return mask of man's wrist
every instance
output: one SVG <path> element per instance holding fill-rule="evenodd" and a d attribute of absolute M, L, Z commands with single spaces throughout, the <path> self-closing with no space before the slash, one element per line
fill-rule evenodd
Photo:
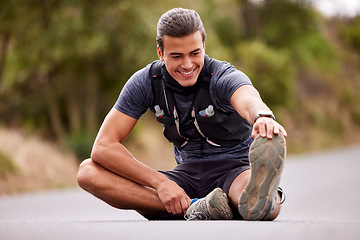
<path fill-rule="evenodd" d="M 275 120 L 275 117 L 272 111 L 259 111 L 256 115 L 254 119 L 254 123 L 256 122 L 258 118 L 262 117 L 266 117 L 271 118 L 274 120 Z"/>

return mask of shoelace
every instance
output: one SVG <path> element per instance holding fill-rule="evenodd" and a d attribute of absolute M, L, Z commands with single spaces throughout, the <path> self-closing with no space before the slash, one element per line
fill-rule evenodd
<path fill-rule="evenodd" d="M 209 220 L 209 219 L 208 215 L 203 212 L 201 212 L 193 210 L 191 213 L 188 213 L 184 215 L 184 218 L 189 221 L 190 220 Z"/>

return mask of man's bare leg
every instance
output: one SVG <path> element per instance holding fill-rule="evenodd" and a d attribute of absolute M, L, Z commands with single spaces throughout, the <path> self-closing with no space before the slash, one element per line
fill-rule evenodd
<path fill-rule="evenodd" d="M 153 189 L 145 187 L 118 175 L 106 169 L 94 162 L 90 159 L 86 159 L 81 163 L 77 178 L 78 183 L 80 187 L 112 206 L 121 209 L 133 209 L 143 214 L 150 215 L 154 215 L 160 212 L 166 212 L 165 207 L 158 197 L 157 193 Z"/>
<path fill-rule="evenodd" d="M 239 175 L 237 177 L 232 184 L 229 191 L 229 199 L 230 205 L 233 210 L 234 211 L 238 211 L 238 206 L 240 199 L 241 195 L 250 179 L 250 174 L 251 174 L 250 170 L 246 170 Z M 275 201 L 274 203 L 274 207 L 269 215 L 265 220 L 269 220 L 270 221 L 274 220 L 278 216 L 280 212 L 281 204 L 277 203 L 280 201 Z M 278 194 L 277 194 L 276 198 L 281 199 L 280 195 Z"/>

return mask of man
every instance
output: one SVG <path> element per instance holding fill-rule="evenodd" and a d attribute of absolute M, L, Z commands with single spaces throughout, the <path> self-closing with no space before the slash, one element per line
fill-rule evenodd
<path fill-rule="evenodd" d="M 172 219 L 185 218 L 189 220 L 206 219 L 274 220 L 279 213 L 282 195 L 278 188 L 282 167 L 286 152 L 284 136 L 287 136 L 285 129 L 278 123 L 270 110 L 262 101 L 259 94 L 245 74 L 237 70 L 228 63 L 209 58 L 205 53 L 205 31 L 199 15 L 193 10 L 175 8 L 162 15 L 159 21 L 157 31 L 157 50 L 159 59 L 133 75 L 124 86 L 116 103 L 105 118 L 94 144 L 91 157 L 82 163 L 78 175 L 78 182 L 81 187 L 110 205 L 120 209 L 134 209 L 149 219 Z M 178 164 L 172 171 L 157 171 L 145 165 L 133 157 L 122 144 L 125 139 L 130 133 L 140 117 L 148 108 L 155 113 L 157 120 L 163 124 L 165 137 L 174 144 L 175 158 Z M 251 163 L 251 170 L 249 166 L 249 158 Z M 249 156 L 249 149 L 252 142 Z"/>

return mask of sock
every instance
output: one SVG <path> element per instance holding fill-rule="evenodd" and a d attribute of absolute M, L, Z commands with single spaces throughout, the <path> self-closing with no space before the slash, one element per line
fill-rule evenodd
<path fill-rule="evenodd" d="M 198 200 L 198 198 L 195 198 L 191 201 L 190 206 Z"/>

